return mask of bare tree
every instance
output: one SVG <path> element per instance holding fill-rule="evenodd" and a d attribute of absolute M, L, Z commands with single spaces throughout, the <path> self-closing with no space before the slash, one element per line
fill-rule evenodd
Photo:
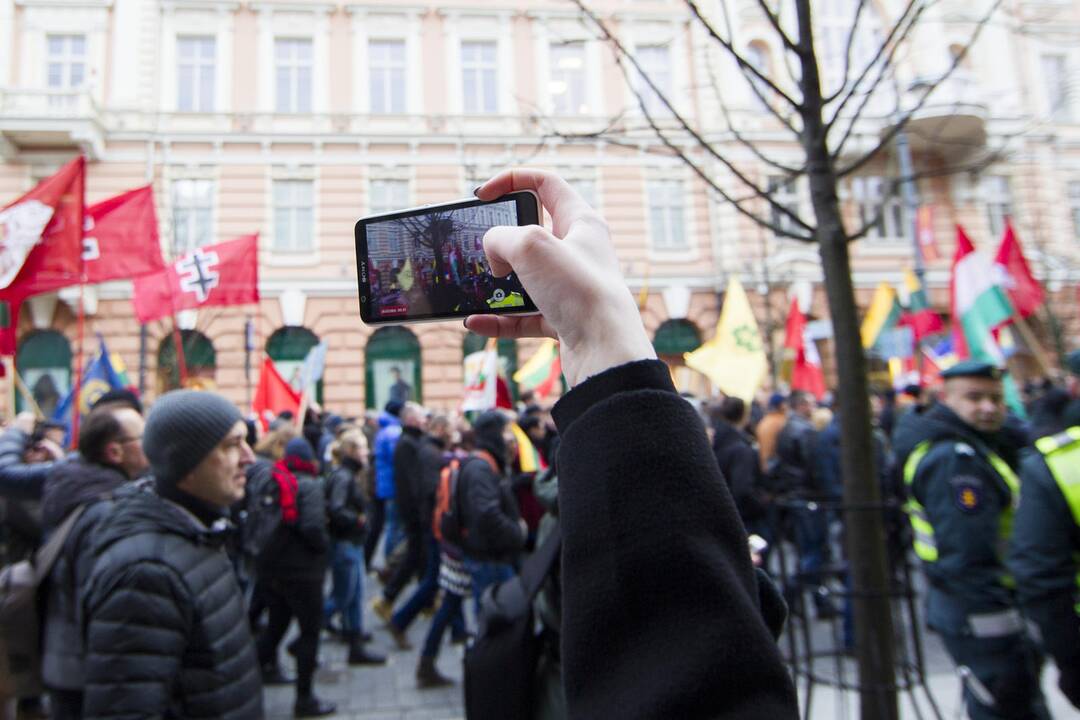
<path fill-rule="evenodd" d="M 874 462 L 866 358 L 861 344 L 848 244 L 866 235 L 881 221 L 886 204 L 856 227 L 845 227 L 838 195 L 841 181 L 885 156 L 914 115 L 922 110 L 935 91 L 952 76 L 1003 1 L 991 0 L 988 8 L 970 20 L 970 36 L 939 75 L 919 82 L 909 93 L 898 92 L 897 64 L 917 26 L 937 0 L 907 0 L 866 59 L 853 52 L 872 10 L 866 0 L 855 1 L 843 56 L 843 73 L 837 87 L 823 89 L 810 0 L 740 2 L 742 16 L 753 6 L 781 49 L 787 81 L 750 61 L 721 0 L 718 19 L 693 0 L 683 0 L 693 23 L 708 42 L 710 55 L 733 61 L 765 113 L 802 148 L 802 163 L 780 160 L 736 125 L 710 64 L 706 62 L 728 139 L 789 184 L 806 177 L 814 216 L 808 217 L 777 200 L 775 189 L 728 156 L 714 133 L 685 116 L 604 18 L 585 0 L 569 0 L 581 11 L 583 22 L 612 50 L 616 62 L 635 97 L 643 124 L 634 127 L 625 112 L 592 133 L 562 133 L 556 128 L 549 133 L 567 140 L 597 140 L 640 148 L 645 131 L 659 141 L 659 151 L 679 159 L 720 199 L 775 236 L 818 245 L 835 340 L 840 418 L 845 442 L 841 445 L 847 546 L 853 581 L 861 717 L 893 720 L 898 717 L 892 624 L 880 497 Z M 851 152 L 862 121 L 884 102 L 891 103 L 884 132 L 870 140 L 867 151 Z M 922 176 L 913 173 L 891 180 L 885 197 Z M 734 191 L 719 180 L 720 175 L 732 178 Z M 938 168 L 926 175 L 956 171 L 956 167 Z M 901 107 L 902 97 L 911 97 L 908 108 Z"/>

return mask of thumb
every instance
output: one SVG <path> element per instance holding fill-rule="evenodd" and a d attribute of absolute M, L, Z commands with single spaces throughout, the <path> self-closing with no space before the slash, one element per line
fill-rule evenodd
<path fill-rule="evenodd" d="M 512 272 L 517 272 L 519 276 L 546 264 L 552 259 L 551 254 L 556 251 L 560 241 L 544 228 L 536 225 L 528 226 L 497 226 L 488 230 L 483 239 L 484 248 L 494 277 L 503 277 Z"/>

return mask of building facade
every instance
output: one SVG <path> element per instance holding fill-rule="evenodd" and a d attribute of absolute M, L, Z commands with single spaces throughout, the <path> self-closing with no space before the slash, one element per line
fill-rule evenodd
<path fill-rule="evenodd" d="M 460 400 L 463 353 L 483 345 L 453 322 L 373 329 L 360 324 L 352 225 L 362 215 L 468 196 L 479 182 L 506 167 L 525 164 L 558 170 L 607 218 L 630 288 L 641 295 L 643 319 L 662 356 L 677 364 L 681 353 L 712 335 L 727 278 L 739 274 L 772 337 L 782 329 L 788 298 L 795 295 L 813 316 L 828 317 L 816 247 L 779 237 L 741 214 L 644 130 L 639 101 L 664 116 L 660 96 L 631 72 L 628 82 L 610 49 L 569 2 L 488 0 L 346 2 L 235 0 L 0 0 L 0 205 L 11 201 L 80 151 L 88 156 L 87 197 L 89 204 L 140 185 L 153 184 L 166 262 L 198 247 L 258 231 L 261 304 L 180 314 L 188 374 L 246 404 L 264 352 L 291 378 L 307 350 L 322 339 L 330 345 L 321 401 L 330 409 L 352 414 L 381 405 L 396 367 L 424 403 L 450 409 Z M 956 62 L 957 69 L 917 112 L 907 133 L 921 204 L 932 208 L 932 228 L 941 258 L 926 267 L 933 303 L 945 311 L 954 222 L 963 224 L 979 247 L 992 251 L 1009 216 L 1050 293 L 1054 319 L 1034 319 L 1036 332 L 1074 346 L 1079 335 L 1076 288 L 1080 274 L 1080 2 L 1005 2 L 965 54 L 984 2 L 932 3 L 899 53 L 890 101 L 870 101 L 840 159 L 868 150 L 889 129 L 896 107 L 913 107 L 922 84 Z M 799 145 L 766 108 L 770 94 L 753 89 L 678 0 L 596 0 L 591 4 L 662 92 L 732 164 L 784 206 L 811 213 L 805 180 L 791 182 L 734 136 L 749 138 L 779 166 L 802 163 Z M 131 282 L 117 282 L 33 298 L 19 316 L 19 372 L 45 410 L 70 389 L 77 350 L 77 307 L 86 309 L 84 338 L 105 337 L 135 383 L 152 396 L 178 383 L 171 320 L 138 327 L 131 305 Z M 889 180 L 899 174 L 897 149 L 891 145 L 841 183 L 841 201 L 849 223 L 881 217 L 852 250 L 856 287 L 863 304 L 882 279 L 898 284 L 913 259 L 910 212 Z M 846 47 L 855 1 L 831 0 L 813 3 L 825 91 L 843 83 L 845 68 L 870 59 L 904 4 L 890 0 L 869 3 L 863 32 Z M 781 42 L 754 2 L 736 0 L 707 10 L 715 28 L 728 21 L 734 47 L 781 88 L 789 88 Z M 737 196 L 741 187 L 728 167 L 684 141 L 680 140 L 712 179 Z M 500 353 L 511 367 L 528 358 L 535 342 L 500 343 Z M 625 133 L 585 140 L 570 135 L 595 133 L 619 117 Z M 22 406 L 8 373 L 0 407 Z M 782 224 L 761 200 L 752 210 Z"/>

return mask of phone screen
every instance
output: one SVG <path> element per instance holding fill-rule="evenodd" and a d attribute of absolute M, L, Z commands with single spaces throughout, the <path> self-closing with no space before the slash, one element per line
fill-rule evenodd
<path fill-rule="evenodd" d="M 364 218 L 357 222 L 355 232 L 361 317 L 365 323 L 396 323 L 419 320 L 465 317 L 474 314 L 536 313 L 536 308 L 514 273 L 499 279 L 492 275 L 483 247 L 483 236 L 493 226 L 538 224 L 539 209 L 535 194 L 518 191 L 491 201 L 469 200 Z"/>

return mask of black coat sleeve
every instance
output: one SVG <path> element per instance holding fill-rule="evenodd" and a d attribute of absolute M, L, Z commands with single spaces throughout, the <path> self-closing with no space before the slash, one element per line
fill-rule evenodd
<path fill-rule="evenodd" d="M 503 555 L 519 551 L 525 547 L 526 536 L 518 522 L 518 516 L 507 513 L 499 476 L 483 461 L 474 460 L 462 471 L 465 483 L 468 509 L 467 516 L 470 538 L 469 545 L 487 555 Z"/>
<path fill-rule="evenodd" d="M 356 482 L 347 468 L 338 467 L 334 470 L 327 479 L 327 509 L 330 525 L 338 533 L 346 533 L 354 530 L 359 527 L 360 513 L 354 508 L 350 506 L 350 484 Z"/>
<path fill-rule="evenodd" d="M 29 435 L 14 427 L 5 431 L 0 437 L 0 496 L 18 500 L 35 500 L 41 498 L 46 478 L 55 463 L 47 463 L 27 464 L 22 461 L 22 457 L 29 445 Z"/>
<path fill-rule="evenodd" d="M 84 718 L 129 718 L 162 717 L 169 708 L 193 620 L 190 609 L 194 603 L 182 581 L 173 570 L 159 563 L 139 562 L 120 569 L 114 578 L 105 578 L 91 593 L 87 603 L 87 611 Z"/>
<path fill-rule="evenodd" d="M 663 718 L 797 718 L 796 694 L 759 603 L 760 588 L 752 565 L 745 535 L 699 419 L 691 405 L 676 394 L 665 366 L 658 361 L 642 361 L 615 368 L 587 380 L 560 401 L 553 412 L 561 434 L 559 504 L 563 535 L 563 620 L 562 653 L 570 718 L 658 719 Z"/>
<path fill-rule="evenodd" d="M 297 529 L 309 549 L 317 553 L 326 553 L 329 548 L 329 538 L 327 526 L 327 518 L 325 493 L 320 480 L 306 476 L 298 478 L 298 520 Z"/>

